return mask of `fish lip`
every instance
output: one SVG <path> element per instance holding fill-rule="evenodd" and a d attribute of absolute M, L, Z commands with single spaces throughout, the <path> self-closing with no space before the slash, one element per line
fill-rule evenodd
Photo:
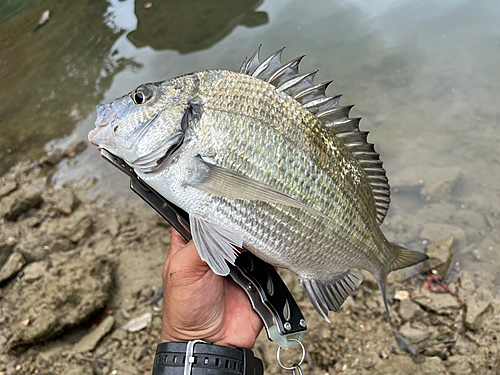
<path fill-rule="evenodd" d="M 96 111 L 97 115 L 95 123 L 95 128 L 91 130 L 88 134 L 88 139 L 90 143 L 94 145 L 99 147 L 99 145 L 93 141 L 95 137 L 104 127 L 113 123 L 118 116 L 117 112 L 111 104 L 100 104 L 96 106 Z"/>
<path fill-rule="evenodd" d="M 93 129 L 88 133 L 88 139 L 91 144 L 99 147 L 99 145 L 93 141 L 94 138 L 97 134 L 102 128 L 103 127 L 97 127 Z"/>

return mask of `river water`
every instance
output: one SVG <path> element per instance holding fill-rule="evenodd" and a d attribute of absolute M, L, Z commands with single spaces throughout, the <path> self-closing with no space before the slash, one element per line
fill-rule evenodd
<path fill-rule="evenodd" d="M 214 68 L 235 70 L 262 42 L 262 58 L 285 45 L 284 59 L 289 60 L 303 54 L 302 72 L 320 68 L 316 81 L 335 79 L 328 92 L 332 95 L 343 93 L 341 104 L 356 104 L 350 116 L 362 116 L 361 129 L 371 131 L 369 138 L 381 155 L 393 190 L 391 208 L 383 228 L 390 240 L 420 250 L 430 241 L 453 235 L 457 240 L 451 278 L 466 269 L 477 281 L 497 290 L 500 283 L 500 32 L 499 26 L 500 2 L 486 0 L 448 1 L 345 0 L 333 2 L 329 0 L 203 1 L 151 1 L 135 0 L 83 1 L 29 0 L 21 3 L 9 0 L 0 4 L 0 157 L 0 175 L 21 160 L 35 158 L 52 148 L 62 148 L 77 139 L 85 139 L 95 120 L 94 105 L 112 100 L 145 82 L 162 80 L 193 71 Z M 138 204 L 139 200 L 128 189 L 127 178 L 103 161 L 94 147 L 89 147 L 76 162 L 61 164 L 51 181 L 56 185 L 75 179 L 98 199 L 124 204 Z M 46 8 L 51 11 L 51 18 L 45 25 L 34 31 L 40 16 Z"/>

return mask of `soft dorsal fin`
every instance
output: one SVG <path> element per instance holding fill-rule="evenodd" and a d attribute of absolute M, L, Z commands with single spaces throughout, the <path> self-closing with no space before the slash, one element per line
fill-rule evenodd
<path fill-rule="evenodd" d="M 340 95 L 330 97 L 326 96 L 326 90 L 331 81 L 314 85 L 314 78 L 317 71 L 310 72 L 305 74 L 299 74 L 298 67 L 303 56 L 297 58 L 286 64 L 281 64 L 281 55 L 284 48 L 276 52 L 261 63 L 259 59 L 260 46 L 249 59 L 244 61 L 240 68 L 239 73 L 246 74 L 270 83 L 279 90 L 287 94 L 299 102 L 322 122 L 327 129 L 340 139 L 358 161 L 368 176 L 374 196 L 377 213 L 377 220 L 380 225 L 383 221 L 389 208 L 390 200 L 390 188 L 387 177 L 378 153 L 374 150 L 374 145 L 367 142 L 368 131 L 360 131 L 359 126 L 360 118 L 349 118 L 349 112 L 353 105 L 343 106 L 339 104 Z"/>

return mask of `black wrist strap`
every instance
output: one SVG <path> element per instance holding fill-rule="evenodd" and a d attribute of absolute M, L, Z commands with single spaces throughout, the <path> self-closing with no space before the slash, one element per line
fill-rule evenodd
<path fill-rule="evenodd" d="M 185 375 L 186 362 L 190 369 L 189 375 L 263 375 L 263 366 L 262 362 L 259 358 L 255 357 L 252 351 L 248 349 L 238 349 L 222 346 L 212 344 L 201 341 L 196 341 L 193 347 L 193 342 L 191 342 L 191 349 L 188 349 L 188 343 L 180 343 L 168 342 L 159 344 L 157 349 L 153 367 L 153 375 Z M 188 350 L 192 350 L 192 353 L 187 353 Z"/>

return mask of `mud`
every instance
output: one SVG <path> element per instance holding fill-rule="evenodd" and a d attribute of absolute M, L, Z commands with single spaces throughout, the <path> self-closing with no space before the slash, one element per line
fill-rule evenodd
<path fill-rule="evenodd" d="M 68 150 L 47 156 L 35 162 L 21 163 L 0 179 L 0 374 L 150 374 L 154 355 L 161 334 L 161 310 L 152 308 L 148 302 L 161 282 L 161 270 L 170 242 L 170 228 L 154 211 L 145 205 L 130 207 L 96 204 L 82 188 L 69 183 L 56 190 L 48 184 L 55 165 L 63 159 L 74 157 L 84 146 L 78 142 Z M 303 341 L 307 353 L 302 369 L 308 374 L 500 374 L 497 344 L 500 333 L 500 302 L 488 286 L 476 284 L 478 279 L 466 272 L 448 286 L 453 294 L 442 292 L 442 287 L 414 269 L 403 274 L 392 273 L 388 281 L 388 296 L 392 322 L 388 321 L 376 283 L 368 275 L 356 294 L 348 299 L 339 313 L 330 315 L 331 323 L 324 321 L 314 310 L 292 274 L 280 271 L 306 317 L 309 327 Z M 418 236 L 440 242 L 429 247 L 430 252 L 438 250 L 439 264 L 449 265 L 455 241 L 463 241 L 463 230 L 453 232 L 454 240 L 447 239 L 450 231 L 444 222 L 413 227 L 411 223 L 393 218 L 389 231 L 397 238 L 407 236 L 409 242 Z M 287 373 L 276 362 L 276 347 L 262 333 L 253 351 L 264 361 L 267 374 Z M 451 173 L 440 186 L 424 186 L 425 194 L 440 200 L 452 188 L 458 177 Z M 300 351 L 295 347 L 282 352 L 283 363 L 290 365 L 300 359 Z M 485 240 L 478 249 L 482 257 L 491 256 L 492 245 Z M 143 321 L 132 323 L 134 333 L 121 328 L 141 316 Z M 474 222 L 485 218 L 465 215 L 473 230 Z"/>

